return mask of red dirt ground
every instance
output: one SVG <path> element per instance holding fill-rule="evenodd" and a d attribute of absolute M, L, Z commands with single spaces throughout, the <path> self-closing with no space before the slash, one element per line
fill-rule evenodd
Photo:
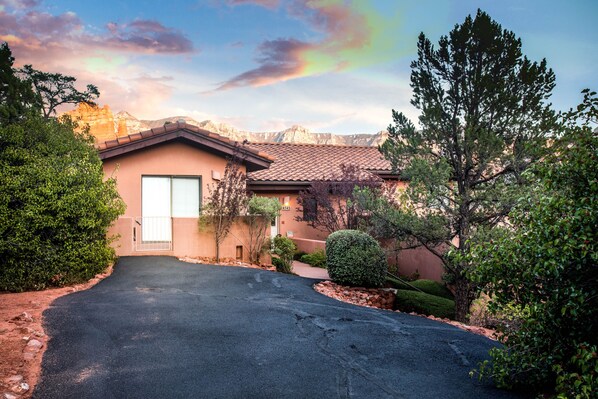
<path fill-rule="evenodd" d="M 11 397 L 4 394 L 14 395 L 12 397 L 20 399 L 30 397 L 39 377 L 42 357 L 49 337 L 45 333 L 42 323 L 42 314 L 56 298 L 78 291 L 87 290 L 112 273 L 112 265 L 103 273 L 97 275 L 87 283 L 62 288 L 20 293 L 0 293 L 0 398 Z M 36 350 L 35 342 L 27 343 L 34 340 L 38 341 L 42 344 L 41 349 Z M 23 383 L 29 386 L 25 392 Z"/>

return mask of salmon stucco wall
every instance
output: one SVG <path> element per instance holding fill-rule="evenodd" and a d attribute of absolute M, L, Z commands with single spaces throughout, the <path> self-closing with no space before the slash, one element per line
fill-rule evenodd
<path fill-rule="evenodd" d="M 279 229 L 279 234 L 293 238 L 303 238 L 317 240 L 325 240 L 328 235 L 327 232 L 311 227 L 305 222 L 296 220 L 295 217 L 302 217 L 303 215 L 302 211 L 298 211 L 297 197 L 298 193 L 270 192 L 272 193 L 262 192 L 256 194 L 263 197 L 278 198 L 281 205 L 285 205 L 284 201 L 286 197 L 289 197 L 289 201 L 288 206 L 284 207 L 280 214 L 278 229 Z"/>
<path fill-rule="evenodd" d="M 109 235 L 117 237 L 112 243 L 118 255 L 163 255 L 205 257 L 215 257 L 215 245 L 213 235 L 210 231 L 200 231 L 198 227 L 198 218 L 172 218 L 172 250 L 139 250 L 135 246 L 135 233 L 138 232 L 135 219 L 141 217 L 141 176 L 186 176 L 190 177 L 201 176 L 203 203 L 208 192 L 208 187 L 216 181 L 212 179 L 212 171 L 216 171 L 223 175 L 226 164 L 226 159 L 186 144 L 174 142 L 141 150 L 123 156 L 109 159 L 104 162 L 104 172 L 106 176 L 116 178 L 118 190 L 127 207 L 125 214 L 118 219 L 109 230 Z M 239 222 L 232 229 L 229 235 L 221 245 L 221 258 L 236 258 L 241 250 L 243 259 L 248 259 L 247 240 L 247 229 L 245 223 Z"/>

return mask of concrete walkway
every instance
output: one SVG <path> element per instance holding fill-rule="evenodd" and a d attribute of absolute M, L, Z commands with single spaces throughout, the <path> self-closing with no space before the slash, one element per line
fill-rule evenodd
<path fill-rule="evenodd" d="M 298 275 L 302 277 L 310 278 L 314 279 L 331 280 L 326 269 L 311 266 L 311 265 L 297 261 L 293 261 L 292 268 L 293 266 L 293 272 Z"/>

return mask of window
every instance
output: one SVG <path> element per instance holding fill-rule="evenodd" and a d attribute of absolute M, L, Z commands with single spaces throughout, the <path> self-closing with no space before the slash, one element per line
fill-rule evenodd
<path fill-rule="evenodd" d="M 317 202 L 315 199 L 311 198 L 310 199 L 306 199 L 303 204 L 303 221 L 312 221 L 316 220 L 317 214 Z"/>
<path fill-rule="evenodd" d="M 200 199 L 200 182 L 199 178 L 175 177 L 172 180 L 172 217 L 199 217 Z"/>
<path fill-rule="evenodd" d="M 180 177 L 158 176 L 142 176 L 142 217 L 199 217 L 199 213 L 201 194 L 201 177 Z"/>

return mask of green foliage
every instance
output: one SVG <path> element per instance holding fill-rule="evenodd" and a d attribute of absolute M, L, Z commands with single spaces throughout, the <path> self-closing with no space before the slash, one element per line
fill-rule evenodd
<path fill-rule="evenodd" d="M 598 120 L 596 93 L 587 91 L 583 104 L 566 117 L 564 134 L 554 142 L 544 160 L 534 168 L 533 172 L 538 181 L 534 190 L 520 200 L 518 207 L 509 215 L 513 227 L 509 237 L 475 245 L 471 260 L 479 264 L 472 277 L 486 285 L 486 290 L 493 299 L 490 308 L 498 312 L 505 311 L 510 304 L 525 307 L 530 312 L 523 318 L 519 330 L 507 331 L 503 338 L 505 348 L 492 350 L 493 363 L 483 364 L 479 371 L 482 377 L 491 377 L 500 387 L 523 386 L 538 388 L 555 386 L 559 395 L 568 396 L 572 391 L 584 398 L 592 396 L 584 391 L 596 393 L 595 349 L 598 344 L 598 200 L 598 136 L 588 122 Z M 580 357 L 592 360 L 587 367 L 581 367 Z"/>
<path fill-rule="evenodd" d="M 108 245 L 106 234 L 108 227 L 124 210 L 124 204 L 117 193 L 115 180 L 109 179 L 105 181 L 102 164 L 92 144 L 92 138 L 74 133 L 74 125 L 69 121 L 44 120 L 38 115 L 24 115 L 18 123 L 0 126 L 0 257 L 2 264 L 0 271 L 0 290 L 16 291 L 33 290 L 85 281 L 103 270 L 113 258 L 114 252 Z"/>
<path fill-rule="evenodd" d="M 442 318 L 454 319 L 455 315 L 455 304 L 453 300 L 429 294 L 416 291 L 402 290 L 397 290 L 395 302 L 395 308 L 403 312 L 415 312 L 420 314 L 431 315 Z"/>
<path fill-rule="evenodd" d="M 77 104 L 82 102 L 94 105 L 94 100 L 98 98 L 100 94 L 96 86 L 88 84 L 85 92 L 78 91 L 75 87 L 76 78 L 71 76 L 67 76 L 60 73 L 49 73 L 37 70 L 30 65 L 25 65 L 19 72 L 23 76 L 25 81 L 30 84 L 37 96 L 38 103 L 40 104 L 44 117 L 48 118 L 56 113 L 56 108 L 61 105 L 66 104 Z"/>
<path fill-rule="evenodd" d="M 296 251 L 293 256 L 293 259 L 301 261 L 300 260 L 302 256 L 307 254 L 306 252 L 302 251 Z"/>
<path fill-rule="evenodd" d="M 278 256 L 278 258 L 273 258 L 273 263 L 276 267 L 278 272 L 288 273 L 292 273 L 292 266 L 293 256 L 295 252 L 296 248 L 295 244 L 290 238 L 281 236 L 276 236 L 273 240 L 273 244 L 272 253 Z"/>
<path fill-rule="evenodd" d="M 422 279 L 409 283 L 422 291 L 431 295 L 437 296 L 453 300 L 454 296 L 450 290 L 443 284 L 432 280 Z"/>
<path fill-rule="evenodd" d="M 259 263 L 259 256 L 267 249 L 270 238 L 268 234 L 268 228 L 273 220 L 278 216 L 282 207 L 278 199 L 274 198 L 262 197 L 254 195 L 247 201 L 247 214 L 245 220 L 248 225 L 249 231 L 249 250 L 250 262 Z"/>
<path fill-rule="evenodd" d="M 340 230 L 329 235 L 326 242 L 326 247 L 327 269 L 332 280 L 338 284 L 354 286 L 375 287 L 381 286 L 384 282 L 388 266 L 387 265 L 386 255 L 376 240 L 367 234 L 356 230 Z"/>
<path fill-rule="evenodd" d="M 556 374 L 556 391 L 559 392 L 558 399 L 575 398 L 590 398 L 598 392 L 598 347 L 594 345 L 590 347 L 586 344 L 580 344 L 575 354 L 570 358 L 568 370 L 566 370 L 559 364 L 553 366 L 553 370 Z"/>
<path fill-rule="evenodd" d="M 409 282 L 408 284 L 395 278 L 386 276 L 386 280 L 393 284 L 393 287 L 398 289 L 405 290 L 410 290 L 415 291 L 419 290 L 431 295 L 442 297 L 448 299 L 454 300 L 454 296 L 450 290 L 445 286 L 447 285 L 432 280 L 422 279 Z"/>
<path fill-rule="evenodd" d="M 320 249 L 310 254 L 303 255 L 300 259 L 301 262 L 309 264 L 315 267 L 326 268 L 326 254 L 324 250 Z"/>
<path fill-rule="evenodd" d="M 29 82 L 22 82 L 16 74 L 12 66 L 14 61 L 11 51 L 7 43 L 0 44 L 0 125 L 5 125 L 16 122 L 26 114 L 31 111 L 39 111 L 39 104 Z"/>
<path fill-rule="evenodd" d="M 388 126 L 389 137 L 379 149 L 402 176 L 410 181 L 404 206 L 413 208 L 408 212 L 395 212 L 390 219 L 391 227 L 387 230 L 413 236 L 415 242 L 424 246 L 441 258 L 456 288 L 457 319 L 464 321 L 476 288 L 468 278 L 466 271 L 472 266 L 461 257 L 444 257 L 449 247 L 461 254 L 468 253 L 469 242 L 480 229 L 500 224 L 514 203 L 525 180 L 520 173 L 540 157 L 538 151 L 554 126 L 555 116 L 547 101 L 554 86 L 555 76 L 543 60 L 538 63 L 529 61 L 521 52 L 521 41 L 511 32 L 504 29 L 479 9 L 475 18 L 469 16 L 446 36 L 441 37 L 436 48 L 422 32 L 418 42 L 418 58 L 412 62 L 411 85 L 414 94 L 411 103 L 420 110 L 419 129 L 401 113 L 393 111 L 394 126 Z"/>

